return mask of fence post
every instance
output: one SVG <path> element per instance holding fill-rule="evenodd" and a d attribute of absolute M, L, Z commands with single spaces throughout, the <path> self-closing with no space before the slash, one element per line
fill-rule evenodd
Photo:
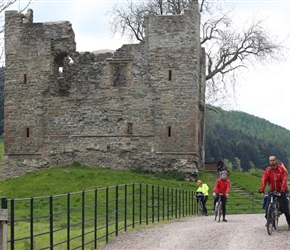
<path fill-rule="evenodd" d="M 0 210 L 0 249 L 3 250 L 7 250 L 7 227 L 8 213 L 7 204 L 7 200 L 6 198 L 2 198 L 1 201 L 1 206 L 2 208 Z"/>

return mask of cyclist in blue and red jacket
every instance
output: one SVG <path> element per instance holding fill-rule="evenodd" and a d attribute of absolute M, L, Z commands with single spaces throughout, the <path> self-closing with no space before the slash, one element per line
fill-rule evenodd
<path fill-rule="evenodd" d="M 222 209 L 223 217 L 223 221 L 226 222 L 227 222 L 226 217 L 225 219 L 226 211 L 226 203 L 227 199 L 230 189 L 230 181 L 227 177 L 228 173 L 225 171 L 221 171 L 220 176 L 221 177 L 217 179 L 215 186 L 213 190 L 214 201 L 214 205 L 213 207 L 214 209 L 215 205 L 219 198 L 217 194 L 221 195 Z"/>
<path fill-rule="evenodd" d="M 288 224 L 288 229 L 290 232 L 290 217 L 288 203 L 286 194 L 287 192 L 287 173 L 286 169 L 281 166 L 278 162 L 276 156 L 272 155 L 269 158 L 270 167 L 269 165 L 264 171 L 262 178 L 262 180 L 259 191 L 260 193 L 264 194 L 264 191 L 267 184 L 269 185 L 269 191 L 273 192 L 275 191 L 281 193 L 281 196 L 277 197 L 280 207 L 281 212 L 285 214 L 286 220 Z M 267 199 L 267 207 L 269 202 Z M 267 208 L 266 211 L 267 213 Z"/>

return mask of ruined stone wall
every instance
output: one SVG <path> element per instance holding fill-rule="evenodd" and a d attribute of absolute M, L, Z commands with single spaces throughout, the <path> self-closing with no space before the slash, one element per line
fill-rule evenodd
<path fill-rule="evenodd" d="M 89 166 L 122 169 L 140 168 L 147 171 L 178 170 L 194 175 L 203 162 L 204 120 L 204 93 L 205 89 L 204 64 L 204 52 L 200 46 L 199 37 L 199 13 L 197 7 L 197 1 L 193 1 L 191 8 L 181 15 L 161 16 L 149 16 L 145 22 L 146 39 L 143 43 L 124 45 L 113 53 L 80 53 L 75 50 L 74 32 L 69 22 L 33 23 L 33 19 L 14 11 L 6 11 L 5 51 L 6 55 L 5 107 L 4 133 L 6 168 L 2 170 L 2 175 L 17 175 L 40 168 L 68 164 L 75 162 Z"/>
<path fill-rule="evenodd" d="M 143 159 L 146 154 L 151 151 L 151 142 L 154 137 L 154 117 L 151 108 L 151 96 L 150 91 L 144 83 L 138 80 L 143 75 L 141 65 L 134 61 L 134 57 L 141 58 L 144 51 L 143 45 L 125 46 L 115 53 L 114 60 L 112 55 L 106 55 L 112 57 L 102 61 L 98 60 L 98 56 L 91 53 L 73 53 L 69 55 L 74 64 L 64 64 L 63 77 L 58 79 L 69 83 L 68 96 L 53 96 L 45 99 L 45 113 L 50 114 L 45 116 L 45 130 L 47 134 L 45 144 L 51 150 L 47 153 L 53 166 L 75 161 L 92 166 L 127 169 Z M 116 73 L 117 68 L 121 68 L 121 77 Z M 124 80 L 114 79 L 119 77 L 121 78 L 123 73 Z M 121 56 L 125 49 L 126 57 Z M 122 86 L 113 86 L 118 84 Z"/>

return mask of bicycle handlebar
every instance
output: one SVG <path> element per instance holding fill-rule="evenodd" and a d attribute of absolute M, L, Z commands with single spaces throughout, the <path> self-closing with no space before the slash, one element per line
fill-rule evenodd
<path fill-rule="evenodd" d="M 269 195 L 278 196 L 282 196 L 282 193 L 281 192 L 273 191 L 274 192 L 269 191 L 265 193 L 265 195 Z"/>

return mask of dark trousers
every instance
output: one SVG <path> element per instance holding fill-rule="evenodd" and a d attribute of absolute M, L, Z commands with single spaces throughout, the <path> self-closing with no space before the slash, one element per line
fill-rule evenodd
<path fill-rule="evenodd" d="M 204 214 L 208 214 L 207 213 L 206 203 L 208 199 L 208 196 L 203 196 L 201 202 L 202 200 L 202 203 L 204 208 L 204 212 L 203 210 Z"/>
<path fill-rule="evenodd" d="M 226 211 L 226 205 L 227 197 L 223 195 L 221 195 L 222 209 L 223 216 L 225 219 Z M 215 205 L 219 198 L 219 195 L 216 195 L 214 199 L 214 208 L 215 206 Z"/>
<path fill-rule="evenodd" d="M 277 197 L 279 203 L 280 209 L 281 212 L 284 213 L 286 220 L 288 224 L 289 225 L 290 225 L 290 221 L 289 206 L 287 198 L 287 196 L 280 196 L 282 197 Z M 267 203 L 266 208 L 268 207 L 268 205 L 270 201 L 270 196 L 267 196 Z M 267 219 L 267 209 L 266 209 L 266 214 L 265 216 Z"/>

